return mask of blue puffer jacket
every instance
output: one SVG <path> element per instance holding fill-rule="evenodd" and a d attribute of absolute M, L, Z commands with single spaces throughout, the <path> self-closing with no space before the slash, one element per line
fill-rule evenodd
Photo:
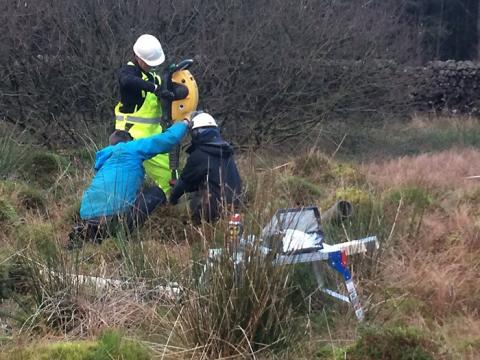
<path fill-rule="evenodd" d="M 96 173 L 91 184 L 83 194 L 79 216 L 83 219 L 88 219 L 125 213 L 134 203 L 144 179 L 143 161 L 151 158 L 160 153 L 166 153 L 179 143 L 188 130 L 186 124 L 182 122 L 173 125 L 163 133 L 149 137 L 127 142 L 123 142 L 104 148 L 96 153 L 95 169 Z"/>

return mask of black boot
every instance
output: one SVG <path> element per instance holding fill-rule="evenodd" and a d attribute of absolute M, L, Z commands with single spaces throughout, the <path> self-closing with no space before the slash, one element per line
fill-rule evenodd
<path fill-rule="evenodd" d="M 106 235 L 105 226 L 102 226 L 98 220 L 91 219 L 89 220 L 83 221 L 75 225 L 69 235 L 69 242 L 67 246 L 69 250 L 77 249 L 83 247 L 85 242 L 91 242 L 100 244 L 105 236 Z"/>

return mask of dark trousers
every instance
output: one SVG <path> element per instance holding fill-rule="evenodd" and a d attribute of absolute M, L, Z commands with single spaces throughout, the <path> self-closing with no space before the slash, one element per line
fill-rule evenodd
<path fill-rule="evenodd" d="M 134 231 L 136 227 L 141 226 L 157 206 L 164 205 L 167 200 L 163 191 L 158 186 L 144 186 L 138 195 L 134 205 L 124 214 L 117 214 L 112 216 L 95 218 L 84 220 L 75 225 L 73 231 L 69 234 L 70 242 L 69 247 L 76 247 L 86 241 L 97 242 L 101 242 L 105 237 L 122 229 L 126 230 L 130 233 Z"/>
<path fill-rule="evenodd" d="M 162 189 L 154 185 L 150 185 L 152 186 L 144 187 L 137 197 L 135 204 L 126 214 L 126 223 L 127 227 L 130 232 L 134 230 L 136 226 L 137 227 L 143 224 L 151 213 L 155 210 L 156 207 L 166 204 L 167 200 L 165 194 Z"/>
<path fill-rule="evenodd" d="M 207 190 L 199 190 L 188 194 L 188 206 L 192 219 L 192 223 L 196 225 L 200 224 L 202 220 L 209 222 L 215 222 L 222 216 L 228 215 L 239 211 L 239 201 L 231 202 L 222 202 L 218 199 L 213 198 L 208 192 Z"/>

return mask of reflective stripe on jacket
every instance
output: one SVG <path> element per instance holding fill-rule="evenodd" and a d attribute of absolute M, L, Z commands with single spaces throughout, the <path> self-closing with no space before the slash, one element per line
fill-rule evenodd
<path fill-rule="evenodd" d="M 120 101 L 115 108 L 115 128 L 119 130 L 127 130 L 134 139 L 139 139 L 162 133 L 163 129 L 161 123 L 162 113 L 161 102 L 154 93 L 143 90 L 140 90 L 144 100 L 142 105 L 132 113 L 124 113 L 120 110 L 123 104 Z M 168 154 L 160 154 L 146 161 L 143 164 L 148 177 L 151 178 L 166 194 L 170 189 L 171 172 L 169 165 L 169 158 Z M 150 73 L 159 85 L 161 84 L 161 79 L 155 72 Z M 142 80 L 149 81 L 148 77 L 142 70 Z M 133 62 L 129 62 L 128 66 L 137 66 Z"/>
<path fill-rule="evenodd" d="M 141 89 L 143 103 L 139 109 L 136 108 L 133 113 L 122 113 L 120 109 L 123 103 L 119 102 L 115 108 L 115 117 L 116 123 L 115 128 L 121 130 L 126 130 L 126 124 L 145 124 L 149 125 L 156 124 L 160 124 L 162 116 L 162 110 L 161 103 L 155 94 Z M 161 83 L 161 78 L 153 71 L 151 74 L 158 84 L 159 87 Z M 142 72 L 142 79 L 148 82 L 148 78 L 146 74 Z M 129 62 L 128 65 L 132 66 L 136 66 L 133 62 Z"/>

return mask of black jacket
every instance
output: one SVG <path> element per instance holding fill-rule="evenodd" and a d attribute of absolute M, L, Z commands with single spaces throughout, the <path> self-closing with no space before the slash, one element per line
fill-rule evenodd
<path fill-rule="evenodd" d="M 142 70 L 136 63 L 135 66 L 129 65 L 125 65 L 121 67 L 118 74 L 118 78 L 120 87 L 120 100 L 122 104 L 120 111 L 124 113 L 133 113 L 136 105 L 138 110 L 143 105 L 144 99 L 142 96 L 142 90 L 148 92 L 155 92 L 155 82 L 153 76 L 149 73 L 143 73 L 148 76 L 148 81 L 142 80 Z"/>
<path fill-rule="evenodd" d="M 193 140 L 191 146 L 186 150 L 189 155 L 185 166 L 180 177 L 172 191 L 170 198 L 171 203 L 176 204 L 181 196 L 186 192 L 193 192 L 199 190 L 207 190 L 208 194 L 208 210 L 212 217 L 218 216 L 218 208 L 219 204 L 225 204 L 239 206 L 239 199 L 241 192 L 241 179 L 233 155 L 233 148 L 221 138 L 217 128 L 213 131 L 197 140 Z"/>

